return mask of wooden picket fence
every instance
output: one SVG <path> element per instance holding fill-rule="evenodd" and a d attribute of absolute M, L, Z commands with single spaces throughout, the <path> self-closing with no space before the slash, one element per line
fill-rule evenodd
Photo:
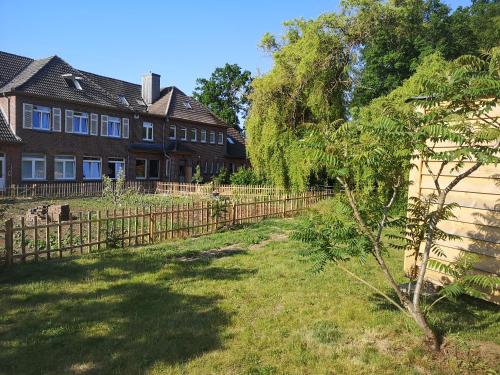
<path fill-rule="evenodd" d="M 10 265 L 20 262 L 47 260 L 54 258 L 61 258 L 66 255 L 73 255 L 93 252 L 111 248 L 120 248 L 150 244 L 177 238 L 204 235 L 225 228 L 243 224 L 254 223 L 266 218 L 283 217 L 292 216 L 313 204 L 332 195 L 331 191 L 314 191 L 306 193 L 276 197 L 254 197 L 246 200 L 232 201 L 225 199 L 173 205 L 166 207 L 152 207 L 140 209 L 123 209 L 81 213 L 67 221 L 51 222 L 48 216 L 43 220 L 35 219 L 33 223 L 27 223 L 22 217 L 19 223 L 10 218 L 0 230 L 0 264 Z"/>
<path fill-rule="evenodd" d="M 153 194 L 184 195 L 200 194 L 201 195 L 209 195 L 215 192 L 225 196 L 280 196 L 288 193 L 284 188 L 260 185 L 255 186 L 235 185 L 222 185 L 210 183 L 204 184 L 199 184 L 157 181 L 138 181 L 125 181 L 125 187 L 136 191 L 140 193 Z M 104 185 L 102 181 L 96 182 L 68 182 L 46 183 L 34 183 L 15 185 L 10 186 L 0 192 L 0 197 L 9 198 L 60 198 L 83 197 L 93 197 L 102 195 Z M 326 187 L 321 190 L 331 191 L 331 188 Z"/>

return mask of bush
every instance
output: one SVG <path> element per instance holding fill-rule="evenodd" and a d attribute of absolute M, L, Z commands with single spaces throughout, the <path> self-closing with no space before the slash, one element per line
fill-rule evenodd
<path fill-rule="evenodd" d="M 215 183 L 220 185 L 229 183 L 229 172 L 224 168 L 222 168 L 216 176 L 214 176 L 212 181 Z"/>
<path fill-rule="evenodd" d="M 233 185 L 256 185 L 263 184 L 264 181 L 258 178 L 254 171 L 250 168 L 243 167 L 234 172 L 230 177 L 230 183 Z"/>

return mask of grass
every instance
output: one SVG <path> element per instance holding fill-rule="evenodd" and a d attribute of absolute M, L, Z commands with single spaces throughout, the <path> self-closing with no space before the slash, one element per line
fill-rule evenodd
<path fill-rule="evenodd" d="M 276 235 L 294 229 L 297 219 L 265 221 L 253 226 L 203 237 L 141 248 L 110 251 L 59 262 L 21 265 L 0 272 L 0 374 L 253 374 L 457 374 L 494 372 L 494 358 L 485 356 L 485 350 L 498 354 L 500 313 L 495 305 L 467 298 L 458 305 L 442 304 L 436 311 L 435 324 L 442 324 L 450 337 L 443 353 L 437 356 L 426 351 L 421 343 L 421 337 L 415 326 L 391 306 L 332 266 L 319 275 L 310 272 L 311 264 L 299 254 L 303 245 Z M 364 266 L 352 260 L 346 266 L 387 291 L 382 277 L 371 262 Z M 401 277 L 402 257 L 393 253 L 389 258 L 390 267 Z M 218 252 L 209 251 L 222 248 L 226 250 Z"/>

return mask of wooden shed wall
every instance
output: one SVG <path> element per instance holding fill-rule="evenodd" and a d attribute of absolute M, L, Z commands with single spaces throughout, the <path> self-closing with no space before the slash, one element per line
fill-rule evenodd
<path fill-rule="evenodd" d="M 487 165 L 480 168 L 462 181 L 448 194 L 447 203 L 455 202 L 459 206 L 454 212 L 456 219 L 443 221 L 438 225 L 442 230 L 459 236 L 461 240 L 445 241 L 438 242 L 446 257 L 430 256 L 445 262 L 453 262 L 462 252 L 469 252 L 476 253 L 479 257 L 479 261 L 474 268 L 480 273 L 488 273 L 500 275 L 500 165 Z M 412 170 L 410 174 L 410 181 L 409 196 L 428 195 L 435 191 L 433 180 L 425 165 L 421 161 L 417 161 L 418 168 Z M 455 166 L 451 163 L 445 169 L 440 178 L 441 186 L 445 186 L 458 173 L 449 171 Z M 427 270 L 427 279 L 436 283 L 441 284 L 448 280 L 447 276 L 439 272 Z M 413 255 L 406 253 L 404 264 L 405 271 L 409 271 L 414 264 Z M 497 290 L 491 298 L 495 303 L 500 303 L 500 290 Z M 433 172 L 437 172 L 440 162 L 430 162 L 430 167 Z M 441 144 L 440 149 L 451 149 L 453 144 Z M 472 162 L 468 162 L 461 171 L 474 164 Z"/>

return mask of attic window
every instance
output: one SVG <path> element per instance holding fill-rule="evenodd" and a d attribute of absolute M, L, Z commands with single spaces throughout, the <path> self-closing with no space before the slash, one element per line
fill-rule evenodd
<path fill-rule="evenodd" d="M 192 108 L 191 104 L 187 101 L 184 101 L 183 104 L 186 109 L 192 109 Z"/>
<path fill-rule="evenodd" d="M 232 145 L 236 143 L 235 142 L 231 137 L 227 137 L 227 142 Z"/>
<path fill-rule="evenodd" d="M 68 87 L 73 88 L 79 90 L 83 90 L 81 85 L 79 81 L 82 80 L 82 77 L 75 76 L 74 74 L 63 74 L 62 76 L 68 86 Z"/>
<path fill-rule="evenodd" d="M 127 106 L 129 106 L 129 104 L 127 100 L 124 96 L 118 96 L 119 102 L 124 105 Z"/>

